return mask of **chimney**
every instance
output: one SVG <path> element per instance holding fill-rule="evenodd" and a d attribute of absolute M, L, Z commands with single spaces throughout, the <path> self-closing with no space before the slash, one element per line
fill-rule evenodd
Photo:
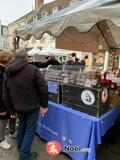
<path fill-rule="evenodd" d="M 44 0 L 35 0 L 35 10 L 38 11 L 44 4 Z"/>

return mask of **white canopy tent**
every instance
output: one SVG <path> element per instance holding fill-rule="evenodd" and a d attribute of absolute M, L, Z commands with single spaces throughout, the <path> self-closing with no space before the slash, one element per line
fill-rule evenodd
<path fill-rule="evenodd" d="M 54 44 L 50 45 L 52 44 L 49 45 L 45 48 L 42 50 L 41 49 L 40 55 L 49 55 L 62 56 L 60 55 L 65 56 L 69 56 L 67 55 L 73 52 L 75 52 L 75 51 L 60 49 L 56 49 Z M 77 53 L 77 52 L 76 51 L 76 53 Z"/>
<path fill-rule="evenodd" d="M 54 48 L 56 47 L 48 46 L 48 47 L 42 50 L 41 50 L 37 47 L 32 48 L 29 52 L 28 50 L 28 55 L 31 56 L 35 56 L 36 54 L 39 55 L 52 55 L 50 54 L 57 56 L 61 55 L 62 53 L 63 57 L 65 54 L 65 56 L 69 54 L 70 53 L 72 52 L 68 50 L 58 49 Z"/>
<path fill-rule="evenodd" d="M 60 49 L 56 49 L 54 44 L 50 44 L 46 47 L 42 49 L 44 50 L 41 50 L 37 47 L 32 48 L 29 52 L 28 50 L 28 55 L 31 56 L 35 56 L 36 54 L 39 55 L 43 55 L 47 56 L 48 55 L 61 56 L 61 55 L 64 56 L 69 56 L 67 55 L 73 52 L 80 53 L 80 54 L 82 53 L 78 51 L 76 52 L 77 51 L 68 50 Z"/>
<path fill-rule="evenodd" d="M 28 50 L 28 53 L 29 56 L 34 56 L 36 54 L 40 54 L 41 50 L 37 47 L 32 48 L 29 52 Z"/>
<path fill-rule="evenodd" d="M 33 36 L 37 39 L 40 39 L 45 32 L 47 32 L 51 34 L 56 37 L 60 35 L 66 28 L 70 26 L 74 27 L 80 32 L 86 32 L 90 30 L 97 22 L 104 20 L 106 20 L 107 23 L 110 28 L 111 32 L 114 32 L 114 35 L 116 39 L 117 46 L 120 47 L 120 39 L 116 38 L 116 37 L 120 36 L 120 26 L 120 17 L 119 19 L 120 13 L 120 2 L 117 0 L 102 0 L 104 1 L 98 0 L 92 0 L 92 2 L 90 3 L 91 0 L 86 0 L 79 2 L 79 3 L 61 10 L 58 12 L 54 14 L 48 16 L 42 19 L 35 21 L 34 22 L 19 28 L 16 31 L 16 36 L 18 36 L 22 39 L 25 40 L 30 39 L 31 36 Z M 113 2 L 116 4 L 101 6 L 104 4 L 108 2 Z M 110 27 L 111 26 L 111 22 L 113 27 Z M 114 23 L 114 27 L 113 25 Z"/>
<path fill-rule="evenodd" d="M 51 48 L 47 48 L 43 50 L 42 50 L 40 54 L 47 55 L 51 55 L 60 56 L 62 54 L 63 57 L 64 55 L 67 56 L 69 52 L 70 53 L 72 52 L 70 51 L 66 51 L 61 49 Z"/>

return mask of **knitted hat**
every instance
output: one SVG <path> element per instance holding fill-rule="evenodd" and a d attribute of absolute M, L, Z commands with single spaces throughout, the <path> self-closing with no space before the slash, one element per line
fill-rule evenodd
<path fill-rule="evenodd" d="M 76 57 L 76 53 L 72 52 L 74 53 L 71 53 L 72 58 L 73 57 Z"/>
<path fill-rule="evenodd" d="M 28 54 L 25 48 L 20 49 L 16 50 L 15 55 L 16 58 L 23 58 L 23 59 L 29 56 L 28 55 Z"/>
<path fill-rule="evenodd" d="M 0 54 L 0 63 L 3 65 L 5 65 L 9 63 L 14 56 L 14 53 L 10 51 L 1 51 Z"/>

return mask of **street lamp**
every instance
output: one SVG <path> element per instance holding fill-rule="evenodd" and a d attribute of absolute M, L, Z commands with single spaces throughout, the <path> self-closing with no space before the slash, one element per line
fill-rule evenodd
<path fill-rule="evenodd" d="M 16 34 L 16 29 L 13 33 L 13 40 L 14 50 L 18 49 L 19 47 L 19 41 L 20 37 L 17 37 Z"/>

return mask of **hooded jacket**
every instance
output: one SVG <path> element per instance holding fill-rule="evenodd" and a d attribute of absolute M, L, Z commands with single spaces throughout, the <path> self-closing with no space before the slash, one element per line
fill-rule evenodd
<path fill-rule="evenodd" d="M 46 62 L 39 64 L 38 65 L 39 68 L 46 68 L 50 65 L 62 65 L 55 59 L 51 59 Z"/>
<path fill-rule="evenodd" d="M 24 112 L 33 111 L 37 109 L 39 109 L 40 106 L 44 108 L 46 108 L 48 105 L 48 89 L 47 84 L 44 79 L 39 70 L 39 69 L 34 66 L 30 64 L 25 60 L 21 58 L 17 59 L 16 59 L 10 63 L 8 67 L 6 67 L 6 70 L 4 78 L 3 91 L 3 99 L 6 106 L 10 114 L 14 114 L 16 111 L 19 112 Z"/>
<path fill-rule="evenodd" d="M 7 112 L 7 110 L 4 104 L 2 97 L 2 89 L 3 81 L 3 77 L 5 70 L 5 66 L 4 68 L 1 64 L 0 66 L 0 113 L 5 112 Z M 5 116 L 0 115 L 0 119 L 8 119 L 9 117 L 7 113 Z"/>

